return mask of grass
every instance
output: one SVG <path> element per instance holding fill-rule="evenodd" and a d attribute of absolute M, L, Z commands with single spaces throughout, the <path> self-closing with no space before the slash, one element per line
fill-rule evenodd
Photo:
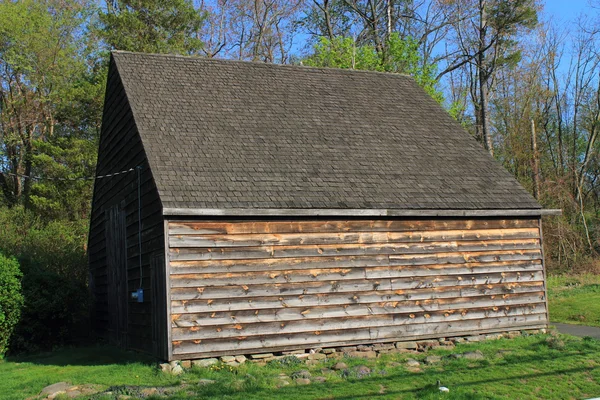
<path fill-rule="evenodd" d="M 550 318 L 552 322 L 558 322 L 594 326 L 600 327 L 600 275 L 586 274 L 582 275 L 561 275 L 548 277 L 548 293 Z"/>
<path fill-rule="evenodd" d="M 365 365 L 372 369 L 372 375 L 362 378 L 336 372 L 322 372 L 322 368 L 331 366 L 335 361 L 327 361 L 322 364 L 310 367 L 294 363 L 272 363 L 264 367 L 247 363 L 236 369 L 219 367 L 193 369 L 178 377 L 164 375 L 158 371 L 156 365 L 135 355 L 104 346 L 58 350 L 53 353 L 0 361 L 0 395 L 7 399 L 21 399 L 37 395 L 44 386 L 61 381 L 77 384 L 97 384 L 107 388 L 111 386 L 112 395 L 97 395 L 95 399 L 115 399 L 118 394 L 139 395 L 141 389 L 147 387 L 167 388 L 167 397 L 175 399 L 209 398 L 220 399 L 423 399 L 551 399 L 588 398 L 600 395 L 600 341 L 567 336 L 535 335 L 510 340 L 506 339 L 461 345 L 452 350 L 440 349 L 424 354 L 393 354 L 375 360 L 343 359 L 350 366 Z M 423 364 L 419 372 L 411 372 L 405 368 L 404 361 L 409 357 L 420 359 L 432 354 L 441 355 L 479 350 L 486 356 L 484 360 L 469 360 L 444 357 L 440 363 L 429 366 Z M 326 382 L 300 386 L 293 383 L 278 389 L 279 373 L 289 375 L 300 369 L 309 369 L 313 376 L 325 376 Z M 450 393 L 440 393 L 436 384 L 437 379 L 450 389 Z M 200 378 L 213 379 L 216 383 L 203 386 L 197 383 Z"/>

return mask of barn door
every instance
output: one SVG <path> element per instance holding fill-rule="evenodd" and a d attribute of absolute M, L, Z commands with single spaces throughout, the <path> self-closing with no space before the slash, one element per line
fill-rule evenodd
<path fill-rule="evenodd" d="M 128 309 L 127 264 L 127 258 L 125 212 L 119 205 L 114 205 L 105 211 L 105 227 L 106 249 L 108 280 L 108 304 L 109 308 L 108 312 L 109 318 L 108 325 L 109 338 L 110 342 L 122 347 L 127 347 L 127 315 Z"/>

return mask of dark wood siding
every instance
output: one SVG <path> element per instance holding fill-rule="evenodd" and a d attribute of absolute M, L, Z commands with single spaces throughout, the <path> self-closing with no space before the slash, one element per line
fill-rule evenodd
<path fill-rule="evenodd" d="M 434 220 L 245 221 L 231 222 L 169 221 L 169 238 L 170 305 L 172 358 L 181 359 L 221 355 L 426 338 L 543 327 L 547 325 L 544 276 L 538 219 L 440 219 Z"/>
<path fill-rule="evenodd" d="M 141 215 L 142 269 L 139 264 L 138 237 L 138 179 L 136 170 L 106 178 L 97 179 L 95 183 L 88 250 L 93 292 L 95 303 L 93 317 L 95 330 L 102 336 L 110 338 L 109 329 L 113 320 L 125 316 L 126 320 L 120 331 L 126 333 L 125 337 L 116 341 L 124 347 L 133 348 L 161 355 L 165 351 L 153 349 L 153 312 L 164 312 L 164 301 L 155 301 L 156 289 L 163 292 L 166 278 L 164 268 L 153 263 L 160 271 L 152 273 L 151 258 L 157 254 L 164 254 L 164 226 L 161 203 L 158 194 L 124 89 L 112 59 L 109 71 L 97 168 L 97 175 L 104 175 L 126 170 L 140 166 Z M 107 238 L 110 243 L 111 233 L 107 232 L 107 220 L 111 207 L 121 213 L 125 227 L 125 244 L 121 243 L 124 253 L 120 265 L 125 269 L 117 274 L 109 269 L 113 264 L 107 258 L 114 249 L 107 249 Z M 118 290 L 118 296 L 124 296 L 125 309 L 116 314 L 110 290 Z M 144 291 L 144 303 L 138 303 L 129 295 L 139 287 L 140 283 Z M 110 288 L 117 283 L 126 290 Z M 158 275 L 164 277 L 158 282 L 151 282 Z M 126 282 L 114 282 L 113 276 Z M 166 337 L 160 343 L 166 343 Z"/>

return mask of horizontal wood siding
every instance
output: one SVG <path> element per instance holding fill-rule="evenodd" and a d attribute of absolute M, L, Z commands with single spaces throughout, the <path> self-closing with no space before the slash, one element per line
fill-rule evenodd
<path fill-rule="evenodd" d="M 254 221 L 224 222 L 170 221 L 168 225 L 171 336 L 172 358 L 181 359 L 239 353 L 278 351 L 304 348 L 415 339 L 542 327 L 547 325 L 544 273 L 538 219 L 487 219 L 288 221 Z"/>

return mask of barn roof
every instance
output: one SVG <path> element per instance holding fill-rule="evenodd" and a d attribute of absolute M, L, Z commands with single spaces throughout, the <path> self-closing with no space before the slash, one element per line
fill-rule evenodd
<path fill-rule="evenodd" d="M 125 90 L 166 214 L 213 213 L 289 210 L 350 210 L 392 215 L 395 211 L 478 210 L 539 210 L 540 206 L 528 192 L 407 75 L 281 65 L 123 52 L 113 52 L 112 56 Z"/>

